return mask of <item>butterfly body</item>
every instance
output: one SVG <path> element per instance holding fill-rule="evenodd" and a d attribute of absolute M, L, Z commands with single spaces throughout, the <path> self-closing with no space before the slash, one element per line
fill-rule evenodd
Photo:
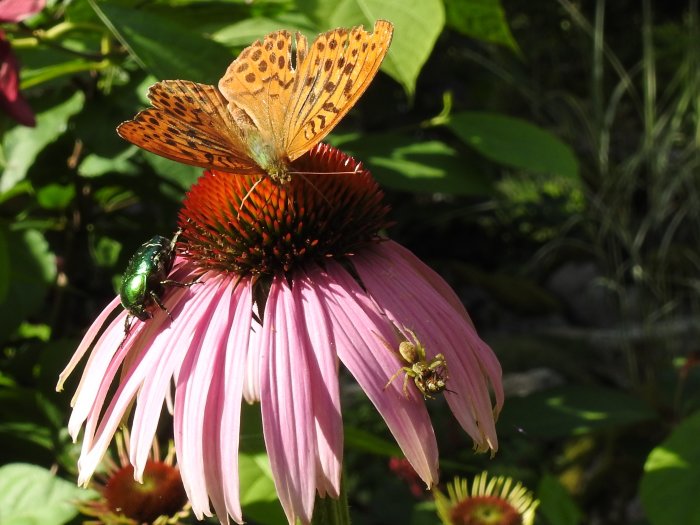
<path fill-rule="evenodd" d="M 371 82 L 388 50 L 394 27 L 388 22 L 380 20 L 375 25 L 373 33 L 366 32 L 361 26 L 350 29 L 337 29 L 321 34 L 309 45 L 305 37 L 299 33 L 293 38 L 288 31 L 276 31 L 248 47 L 232 62 L 216 87 L 183 80 L 166 80 L 153 85 L 148 93 L 152 106 L 116 128 L 120 136 L 153 153 L 187 164 L 239 174 L 267 176 L 281 185 L 292 179 L 291 164 L 323 139 L 352 107 Z"/>
<path fill-rule="evenodd" d="M 247 136 L 248 140 L 248 148 L 249 156 L 274 182 L 281 183 L 286 183 L 290 181 L 289 166 L 289 162 L 285 154 L 277 152 L 271 149 L 270 146 L 260 134 L 251 134 Z"/>

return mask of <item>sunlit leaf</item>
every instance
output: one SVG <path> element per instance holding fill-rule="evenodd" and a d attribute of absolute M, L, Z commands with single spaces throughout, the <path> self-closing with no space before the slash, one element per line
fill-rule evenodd
<path fill-rule="evenodd" d="M 680 424 L 663 443 L 653 449 L 647 458 L 640 487 L 640 498 L 652 525 L 674 525 L 682 523 L 696 523 L 700 512 L 700 501 L 697 497 L 697 490 L 700 485 L 700 447 L 698 447 L 698 437 L 700 433 L 700 412 L 697 412 Z"/>
<path fill-rule="evenodd" d="M 393 23 L 395 27 L 393 39 L 389 53 L 383 62 L 382 69 L 403 86 L 409 96 L 413 95 L 417 78 L 423 66 L 427 60 L 445 23 L 444 9 L 441 0 L 343 0 L 339 3 L 334 1 L 317 1 L 309 8 L 312 13 L 319 17 L 324 14 L 329 17 L 319 21 L 322 27 L 329 29 L 336 27 L 347 27 L 362 24 L 367 28 L 372 28 L 376 19 L 385 19 Z M 329 4 L 335 8 L 330 9 Z"/>
<path fill-rule="evenodd" d="M 85 157 L 78 167 L 78 173 L 83 177 L 89 178 L 102 176 L 109 173 L 135 174 L 139 171 L 137 166 L 132 163 L 131 159 L 136 151 L 136 147 L 129 147 L 113 157 L 105 157 L 95 154 L 90 154 Z"/>
<path fill-rule="evenodd" d="M 245 518 L 254 520 L 262 525 L 277 525 L 286 521 L 278 499 L 267 454 L 261 453 L 253 454 L 239 453 L 239 475 L 241 490 L 241 502 Z"/>
<path fill-rule="evenodd" d="M 558 175 L 573 178 L 578 177 L 578 162 L 571 148 L 549 132 L 524 120 L 493 113 L 479 112 L 461 112 L 450 117 L 448 127 L 464 142 L 486 157 L 497 163 L 516 168 L 534 172 Z"/>
<path fill-rule="evenodd" d="M 5 133 L 3 143 L 4 161 L 3 172 L 0 176 L 0 193 L 6 192 L 25 177 L 37 154 L 66 131 L 68 120 L 82 108 L 84 99 L 82 92 L 77 91 L 68 100 L 37 114 L 37 125 L 33 128 L 17 126 Z"/>
<path fill-rule="evenodd" d="M 416 142 L 412 136 L 395 133 L 372 135 L 362 135 L 353 140 L 342 139 L 342 141 L 335 139 L 331 140 L 344 151 L 361 159 L 365 165 L 382 184 L 395 189 L 418 192 L 439 192 L 459 195 L 488 194 L 491 189 L 482 174 L 461 158 L 457 151 L 442 142 L 435 140 Z"/>
<path fill-rule="evenodd" d="M 3 525 L 60 525 L 73 519 L 78 513 L 74 503 L 79 500 L 95 497 L 95 493 L 77 487 L 75 483 L 64 480 L 47 470 L 35 465 L 15 463 L 0 467 L 0 518 Z"/>

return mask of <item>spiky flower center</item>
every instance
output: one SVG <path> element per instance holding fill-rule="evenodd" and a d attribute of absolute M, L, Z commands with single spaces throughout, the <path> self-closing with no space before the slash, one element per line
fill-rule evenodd
<path fill-rule="evenodd" d="M 137 523 L 151 523 L 161 516 L 172 516 L 182 509 L 187 500 L 178 469 L 163 462 L 149 460 L 145 466 L 142 484 L 134 480 L 134 471 L 132 466 L 128 465 L 117 470 L 108 480 L 103 490 L 103 494 L 111 511 L 129 518 Z"/>
<path fill-rule="evenodd" d="M 451 511 L 451 517 L 452 525 L 520 525 L 523 523 L 521 514 L 507 501 L 497 496 L 478 496 L 463 500 L 456 504 Z"/>
<path fill-rule="evenodd" d="M 344 259 L 368 243 L 376 241 L 379 230 L 385 226 L 388 209 L 382 202 L 383 194 L 367 170 L 353 159 L 326 145 L 318 145 L 310 152 L 293 163 L 290 170 L 291 180 L 287 183 L 276 183 L 268 177 L 248 176 L 208 170 L 189 191 L 180 214 L 179 224 L 182 229 L 180 253 L 202 268 L 255 276 L 267 276 L 287 272 L 309 262 L 321 263 L 328 258 Z"/>

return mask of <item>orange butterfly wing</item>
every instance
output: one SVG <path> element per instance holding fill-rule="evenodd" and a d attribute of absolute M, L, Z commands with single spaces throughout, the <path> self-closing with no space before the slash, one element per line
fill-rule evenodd
<path fill-rule="evenodd" d="M 283 160 L 286 141 L 284 130 L 285 116 L 291 102 L 296 74 L 292 57 L 292 35 L 287 31 L 278 31 L 268 35 L 261 41 L 257 41 L 244 50 L 231 64 L 219 82 L 219 90 L 229 102 L 229 108 L 232 112 L 241 111 L 250 118 L 256 128 L 261 147 L 266 150 L 267 156 Z M 303 57 L 306 46 L 306 38 L 297 34 L 297 51 L 294 59 L 298 64 L 300 53 Z M 253 147 L 254 138 L 246 136 L 249 147 Z"/>
<path fill-rule="evenodd" d="M 179 80 L 166 80 L 151 86 L 148 96 L 153 107 L 140 112 L 131 120 L 123 123 L 116 129 L 120 136 L 138 146 L 158 155 L 187 164 L 205 168 L 212 168 L 239 173 L 261 173 L 260 169 L 250 159 L 240 131 L 246 124 L 245 120 L 238 122 L 227 108 L 226 101 L 214 86 Z"/>
<path fill-rule="evenodd" d="M 370 84 L 377 72 L 389 48 L 393 32 L 393 24 L 379 19 L 375 25 L 373 33 L 369 33 L 359 26 L 350 30 L 338 29 L 319 35 L 312 45 L 308 55 L 297 69 L 292 104 L 287 111 L 285 123 L 285 134 L 287 138 L 286 151 L 290 161 L 300 157 L 326 136 L 354 105 Z"/>
<path fill-rule="evenodd" d="M 219 83 L 220 92 L 229 102 L 229 108 L 233 111 L 239 110 L 249 117 L 257 129 L 263 154 L 251 156 L 256 159 L 290 161 L 302 156 L 330 132 L 361 96 L 377 72 L 391 41 L 393 25 L 380 19 L 375 25 L 374 32 L 370 34 L 360 26 L 350 30 L 340 28 L 319 35 L 309 49 L 306 37 L 296 34 L 296 53 L 292 56 L 292 36 L 286 31 L 275 32 L 246 48 L 229 67 Z"/>

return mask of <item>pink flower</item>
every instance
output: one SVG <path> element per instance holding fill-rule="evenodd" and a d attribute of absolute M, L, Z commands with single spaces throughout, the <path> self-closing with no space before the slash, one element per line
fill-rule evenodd
<path fill-rule="evenodd" d="M 85 353 L 95 343 L 74 398 L 69 430 L 75 440 L 84 425 L 79 481 L 84 484 L 93 473 L 125 415 L 135 399 L 129 456 L 137 478 L 142 475 L 163 405 L 174 382 L 174 437 L 184 485 L 197 517 L 215 513 L 223 523 L 229 517 L 242 524 L 238 474 L 238 455 L 241 401 L 261 403 L 264 437 L 279 498 L 290 523 L 310 523 L 316 494 L 333 497 L 339 495 L 343 448 L 343 440 L 338 371 L 340 362 L 348 369 L 385 421 L 413 469 L 429 488 L 438 480 L 438 450 L 425 399 L 418 386 L 436 374 L 447 383 L 441 394 L 480 452 L 498 448 L 494 421 L 503 403 L 500 366 L 491 349 L 479 338 L 464 308 L 446 282 L 401 245 L 377 236 L 386 223 L 382 194 L 368 172 L 350 158 L 322 144 L 294 163 L 295 170 L 309 174 L 294 177 L 288 185 L 276 185 L 269 180 L 209 171 L 190 190 L 180 214 L 181 233 L 176 262 L 168 278 L 183 283 L 202 281 L 189 287 L 167 286 L 162 299 L 172 318 L 154 305 L 152 320 L 137 321 L 123 342 L 126 312 L 121 312 L 99 336 L 103 324 L 120 302 L 115 298 L 90 328 L 59 381 L 58 389 Z M 424 365 L 443 353 L 445 364 L 404 381 L 404 372 L 387 384 L 399 368 L 410 365 L 397 353 L 401 344 L 425 350 Z M 114 382 L 117 392 L 107 397 Z"/>
<path fill-rule="evenodd" d="M 12 52 L 10 44 L 5 38 L 5 34 L 0 30 L 0 109 L 22 125 L 29 126 L 35 126 L 34 112 L 19 91 L 19 65 L 15 56 Z M 0 23 L 17 23 L 42 10 L 45 4 L 45 0 L 0 0 Z"/>

